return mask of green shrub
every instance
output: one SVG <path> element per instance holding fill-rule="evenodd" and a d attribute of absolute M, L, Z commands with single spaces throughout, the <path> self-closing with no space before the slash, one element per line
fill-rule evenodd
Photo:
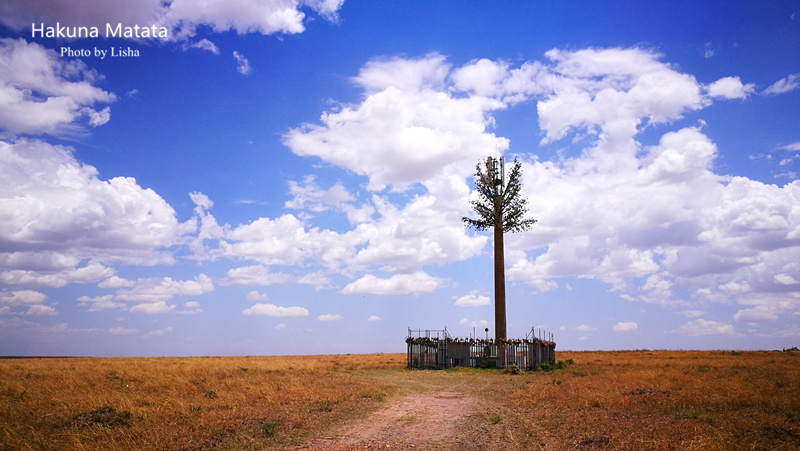
<path fill-rule="evenodd" d="M 270 437 L 274 436 L 278 425 L 276 422 L 268 422 L 261 425 L 260 429 L 263 435 L 267 436 L 265 437 Z"/>

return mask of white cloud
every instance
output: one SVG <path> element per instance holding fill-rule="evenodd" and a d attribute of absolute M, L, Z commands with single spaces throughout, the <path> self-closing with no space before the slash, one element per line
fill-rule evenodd
<path fill-rule="evenodd" d="M 742 98 L 753 92 L 753 86 L 731 76 L 706 85 L 662 60 L 663 56 L 641 47 L 546 52 L 547 62 L 526 62 L 515 68 L 504 62 L 477 60 L 455 69 L 441 55 L 375 60 L 364 66 L 354 81 L 365 90 L 361 104 L 342 106 L 322 114 L 320 125 L 307 124 L 286 134 L 285 144 L 298 155 L 314 156 L 369 178 L 368 189 L 402 191 L 420 183 L 426 190 L 399 208 L 383 196 L 374 195 L 353 231 L 336 237 L 347 241 L 335 259 L 341 268 L 357 269 L 376 265 L 387 272 L 417 272 L 427 265 L 451 262 L 477 255 L 486 243 L 446 224 L 457 223 L 469 197 L 465 176 L 490 147 L 505 151 L 508 142 L 487 132 L 493 121 L 490 113 L 524 100 L 538 99 L 539 125 L 548 143 L 574 133 L 582 147 L 576 156 L 553 161 L 523 161 L 524 189 L 532 216 L 541 220 L 530 232 L 507 237 L 508 280 L 522 281 L 542 291 L 554 289 L 558 278 L 578 276 L 598 279 L 625 293 L 626 299 L 672 307 L 691 307 L 692 301 L 675 296 L 683 290 L 708 289 L 698 299 L 744 302 L 770 288 L 756 282 L 764 272 L 790 265 L 791 237 L 800 235 L 795 203 L 796 182 L 780 188 L 742 178 L 721 176 L 712 171 L 718 150 L 699 125 L 665 133 L 656 145 L 645 147 L 635 138 L 647 127 L 668 123 L 711 104 L 715 99 Z M 371 275 L 346 287 L 342 292 L 377 292 L 364 286 L 388 281 Z M 751 291 L 730 290 L 732 281 Z M 427 136 L 419 142 L 408 140 L 408 136 Z M 641 287 L 631 284 L 642 277 Z"/>
<path fill-rule="evenodd" d="M 271 304 L 257 303 L 242 312 L 243 315 L 248 316 L 258 316 L 281 317 L 301 317 L 309 315 L 309 311 L 305 308 L 297 306 L 289 307 L 278 306 Z"/>
<path fill-rule="evenodd" d="M 344 203 L 353 201 L 355 199 L 342 184 L 338 183 L 334 185 L 326 190 L 321 189 L 315 182 L 315 176 L 306 176 L 302 184 L 293 181 L 289 181 L 289 194 L 294 197 L 285 203 L 285 207 L 287 208 L 317 212 L 325 211 L 333 207 L 342 206 Z"/>
<path fill-rule="evenodd" d="M 252 69 L 247 58 L 237 51 L 233 51 L 233 57 L 237 64 L 237 70 L 240 74 L 245 75 L 249 75 Z"/>
<path fill-rule="evenodd" d="M 121 300 L 139 303 L 158 303 L 162 304 L 176 296 L 197 296 L 214 291 L 214 286 L 211 278 L 203 274 L 199 274 L 194 280 L 184 280 L 186 281 L 174 280 L 170 277 L 156 278 L 145 278 L 137 279 L 131 288 L 122 288 L 117 291 L 115 298 Z M 148 309 L 148 307 L 144 307 L 138 306 L 142 309 Z"/>
<path fill-rule="evenodd" d="M 464 318 L 458 322 L 461 325 L 465 325 L 471 327 L 479 327 L 484 328 L 489 325 L 489 322 L 486 320 L 471 321 L 466 318 Z"/>
<path fill-rule="evenodd" d="M 459 297 L 458 298 L 454 297 L 455 300 L 454 305 L 462 307 L 483 306 L 490 305 L 491 300 L 488 296 L 479 295 L 477 291 L 473 291 L 466 295 Z"/>
<path fill-rule="evenodd" d="M 793 143 L 777 148 L 781 150 L 796 151 L 800 151 L 800 142 L 795 142 Z"/>
<path fill-rule="evenodd" d="M 134 328 L 116 327 L 112 328 L 110 328 L 106 331 L 110 334 L 115 335 L 133 335 L 139 333 L 138 329 Z"/>
<path fill-rule="evenodd" d="M 275 326 L 275 329 L 278 330 L 284 329 L 288 327 L 286 324 L 282 323 Z"/>
<path fill-rule="evenodd" d="M 20 139 L 12 142 L 0 141 L 0 240 L 13 245 L 14 253 L 0 252 L 0 277 L 8 283 L 29 283 L 52 286 L 62 286 L 67 283 L 91 283 L 113 275 L 113 270 L 102 265 L 104 261 L 122 261 L 135 264 L 170 263 L 173 258 L 160 250 L 173 244 L 188 229 L 177 222 L 174 210 L 152 190 L 141 188 L 133 178 L 118 177 L 105 181 L 98 179 L 96 169 L 75 160 L 70 148 L 51 145 L 40 141 Z M 85 265 L 80 262 L 90 259 Z"/>
<path fill-rule="evenodd" d="M 246 296 L 246 300 L 250 301 L 251 302 L 261 301 L 265 301 L 269 300 L 268 295 L 260 293 L 259 292 L 254 290 L 255 291 L 250 291 Z"/>
<path fill-rule="evenodd" d="M 692 76 L 677 72 L 670 66 L 659 61 L 661 56 L 646 50 L 613 48 L 609 49 L 585 49 L 572 52 L 553 49 L 545 54 L 555 64 L 548 79 L 531 81 L 538 82 L 547 94 L 545 100 L 538 101 L 539 124 L 546 134 L 544 142 L 560 139 L 573 127 L 583 128 L 600 127 L 604 141 L 613 145 L 616 152 L 624 150 L 626 141 L 636 132 L 639 125 L 645 120 L 649 124 L 668 122 L 680 118 L 685 111 L 701 109 L 707 102 L 701 94 L 700 86 Z"/>
<path fill-rule="evenodd" d="M 597 328 L 596 327 L 584 324 L 581 324 L 575 328 L 575 330 L 583 332 L 588 332 L 597 330 Z M 619 324 L 617 325 L 621 324 L 623 323 L 617 323 Z"/>
<path fill-rule="evenodd" d="M 772 85 L 765 89 L 761 94 L 772 95 L 777 95 L 787 93 L 796 90 L 800 85 L 800 73 L 794 73 L 796 74 L 791 74 L 784 78 L 779 80 Z"/>
<path fill-rule="evenodd" d="M 203 50 L 208 51 L 216 55 L 220 54 L 218 47 L 212 42 L 207 39 L 203 38 L 192 44 L 191 45 L 192 48 L 197 48 Z"/>
<path fill-rule="evenodd" d="M 755 84 L 748 84 L 744 85 L 739 77 L 724 77 L 706 86 L 707 91 L 709 96 L 718 98 L 735 99 L 744 99 L 755 91 Z"/>
<path fill-rule="evenodd" d="M 98 283 L 99 288 L 111 289 L 127 287 L 131 287 L 135 285 L 134 281 L 118 277 L 119 276 L 112 276 Z"/>
<path fill-rule="evenodd" d="M 273 284 L 285 283 L 289 281 L 289 277 L 285 274 L 281 273 L 272 273 L 267 266 L 259 265 L 250 266 L 234 268 L 228 271 L 226 279 L 230 284 L 244 285 L 267 286 Z"/>
<path fill-rule="evenodd" d="M 775 321 L 779 319 L 780 315 L 779 316 L 780 311 L 774 307 L 768 306 L 758 306 L 748 309 L 743 309 L 736 312 L 733 316 L 734 321 L 741 322 L 762 322 Z"/>
<path fill-rule="evenodd" d="M 38 304 L 45 302 L 48 298 L 45 294 L 32 290 L 18 290 L 14 291 L 0 291 L 0 304 L 12 306 L 16 306 Z"/>
<path fill-rule="evenodd" d="M 676 312 L 682 315 L 687 317 L 694 318 L 702 316 L 706 313 L 705 312 L 701 310 L 686 310 L 682 311 Z"/>
<path fill-rule="evenodd" d="M 252 259 L 268 265 L 296 265 L 312 253 L 313 247 L 317 244 L 315 238 L 321 234 L 317 231 L 306 232 L 305 225 L 298 219 L 292 215 L 284 215 L 274 219 L 260 218 L 248 224 L 238 226 L 226 235 L 227 241 L 220 243 L 226 255 L 233 257 L 242 257 Z M 329 235 L 336 235 L 332 231 Z M 230 273 L 228 277 L 233 277 Z"/>
<path fill-rule="evenodd" d="M 0 128 L 11 134 L 36 134 L 40 133 L 63 134 L 79 130 L 74 123 L 83 116 L 88 116 L 90 126 L 100 126 L 110 119 L 110 108 L 96 110 L 94 105 L 98 103 L 109 103 L 116 100 L 117 96 L 94 86 L 102 77 L 79 60 L 62 60 L 55 51 L 47 49 L 35 43 L 28 43 L 22 39 L 1 38 L 0 43 Z"/>
<path fill-rule="evenodd" d="M 39 304 L 29 306 L 27 310 L 24 314 L 26 316 L 53 316 L 57 314 L 56 310 L 52 307 Z"/>
<path fill-rule="evenodd" d="M 156 337 L 165 335 L 172 332 L 174 329 L 171 327 L 166 327 L 164 328 L 152 331 L 146 333 L 141 337 L 145 338 Z"/>
<path fill-rule="evenodd" d="M 78 297 L 77 300 L 80 306 L 87 307 L 87 312 L 95 312 L 112 309 L 120 309 L 126 307 L 126 304 L 118 302 L 113 302 L 113 295 L 104 295 L 95 297 L 83 296 Z"/>
<path fill-rule="evenodd" d="M 673 332 L 685 335 L 692 336 L 719 335 L 727 335 L 735 333 L 732 325 L 703 319 L 693 320 L 682 325 Z"/>
<path fill-rule="evenodd" d="M 625 332 L 634 331 L 638 329 L 638 324 L 635 322 L 617 322 L 612 328 L 613 331 L 618 332 Z"/>
<path fill-rule="evenodd" d="M 368 319 L 368 321 L 381 321 L 381 317 L 375 315 L 371 315 Z"/>
<path fill-rule="evenodd" d="M 216 33 L 232 30 L 239 34 L 258 33 L 267 35 L 276 33 L 295 34 L 305 31 L 306 14 L 301 9 L 309 8 L 324 18 L 336 22 L 343 0 L 244 0 L 233 2 L 225 0 L 207 0 L 200 2 L 192 0 L 175 0 L 167 3 L 157 0 L 141 0 L 134 2 L 110 2 L 106 0 L 84 0 L 77 3 L 59 4 L 43 1 L 15 0 L 4 0 L 0 5 L 0 23 L 21 31 L 32 23 L 42 21 L 49 23 L 58 21 L 63 26 L 96 26 L 104 31 L 106 23 L 121 23 L 148 26 L 154 23 L 172 29 L 170 36 L 176 39 L 183 39 L 197 35 L 198 27 L 206 26 Z"/>
<path fill-rule="evenodd" d="M 283 141 L 297 155 L 318 157 L 330 163 L 369 177 L 369 189 L 380 190 L 389 185 L 400 190 L 414 183 L 450 183 L 450 176 L 457 174 L 459 179 L 456 187 L 465 196 L 467 189 L 463 175 L 472 173 L 475 163 L 484 156 L 486 149 L 506 149 L 509 142 L 484 131 L 491 122 L 485 113 L 503 107 L 503 103 L 480 97 L 458 98 L 446 93 L 445 81 L 450 68 L 441 55 L 432 54 L 420 59 L 393 59 L 386 61 L 374 61 L 366 65 L 355 80 L 369 96 L 359 105 L 343 107 L 337 112 L 325 112 L 320 119 L 323 125 L 307 124 L 286 134 Z"/>
<path fill-rule="evenodd" d="M 421 271 L 411 274 L 402 274 L 393 276 L 387 279 L 379 278 L 371 274 L 367 274 L 360 279 L 345 286 L 340 292 L 344 294 L 365 294 L 388 295 L 413 294 L 430 293 L 441 287 L 445 284 L 444 280 L 433 277 Z"/>
<path fill-rule="evenodd" d="M 168 313 L 174 310 L 177 307 L 174 305 L 168 305 L 163 301 L 157 301 L 159 302 L 144 303 L 133 306 L 130 310 L 131 313 L 155 314 L 159 314 Z"/>
<path fill-rule="evenodd" d="M 318 322 L 319 321 L 325 322 L 338 321 L 344 318 L 343 317 L 343 316 L 339 314 L 322 314 L 317 317 Z"/>
<path fill-rule="evenodd" d="M 790 275 L 785 273 L 781 273 L 774 276 L 775 282 L 781 285 L 792 285 L 800 283 L 799 281 Z"/>
<path fill-rule="evenodd" d="M 38 286 L 61 287 L 71 283 L 93 283 L 112 275 L 115 270 L 95 262 L 89 262 L 86 266 L 78 267 L 69 267 L 73 265 L 79 265 L 79 259 L 53 253 L 44 252 L 47 256 L 33 252 L 17 252 L 10 254 L 0 254 L 0 284 L 8 286 Z M 54 257 L 54 266 L 39 265 L 33 262 L 36 257 Z M 27 269 L 9 269 L 16 268 L 29 268 Z M 33 263 L 33 269 L 29 265 Z"/>

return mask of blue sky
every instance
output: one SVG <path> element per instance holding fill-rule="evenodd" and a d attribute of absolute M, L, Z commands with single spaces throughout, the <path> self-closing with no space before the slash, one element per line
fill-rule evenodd
<path fill-rule="evenodd" d="M 532 327 L 554 333 L 559 349 L 772 349 L 795 346 L 800 338 L 800 16 L 797 2 L 417 2 L 222 0 L 36 2 L 9 0 L 0 7 L 0 355 L 80 355 L 103 356 L 303 354 L 403 352 L 407 328 L 442 329 L 461 337 L 494 325 L 491 234 L 465 230 L 459 218 L 468 214 L 475 164 L 490 154 L 520 159 L 530 216 L 540 221 L 528 232 L 505 235 L 509 337 L 524 337 Z M 32 25 L 50 27 L 98 27 L 101 36 L 76 39 L 33 36 Z M 169 38 L 105 38 L 105 26 L 165 27 Z M 139 56 L 98 58 L 93 52 L 114 47 Z M 86 49 L 92 56 L 69 57 L 67 52 Z"/>

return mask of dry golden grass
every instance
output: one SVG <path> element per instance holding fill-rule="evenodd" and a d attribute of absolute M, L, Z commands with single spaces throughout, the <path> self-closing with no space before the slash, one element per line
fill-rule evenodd
<path fill-rule="evenodd" d="M 558 352 L 558 359 L 575 361 L 561 370 L 509 374 L 494 370 L 407 371 L 404 354 L 349 355 L 335 356 L 104 359 L 40 359 L 0 360 L 0 449 L 201 449 L 215 447 L 226 449 L 279 449 L 301 444 L 318 437 L 334 437 L 347 426 L 407 394 L 443 391 L 464 393 L 479 400 L 477 409 L 467 416 L 456 441 L 446 449 L 688 449 L 719 450 L 742 449 L 800 449 L 800 352 L 631 351 L 627 352 Z"/>
<path fill-rule="evenodd" d="M 122 358 L 96 359 L 92 358 L 0 360 L 0 449 L 200 449 L 219 446 L 230 449 L 254 449 L 286 445 L 307 438 L 308 434 L 378 407 L 388 394 L 388 386 L 360 375 L 376 367 L 402 367 L 405 356 L 378 354 L 305 357 Z M 115 409 L 118 419 L 106 410 L 103 418 L 97 411 L 106 406 Z M 123 412 L 131 413 L 126 425 Z"/>

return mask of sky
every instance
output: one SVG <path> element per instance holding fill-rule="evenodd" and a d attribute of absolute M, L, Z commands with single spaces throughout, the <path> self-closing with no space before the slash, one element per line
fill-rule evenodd
<path fill-rule="evenodd" d="M 116 0 L 4 0 L 0 5 L 0 355 L 160 356 L 333 354 L 404 351 L 408 329 L 444 329 L 457 338 L 494 332 L 492 232 L 466 229 L 460 218 L 471 215 L 475 166 L 489 155 L 520 160 L 529 217 L 539 221 L 528 231 L 504 235 L 509 338 L 552 332 L 559 350 L 680 349 L 782 349 L 800 344 L 800 4 L 795 1 L 654 1 L 498 2 L 315 0 Z"/>

